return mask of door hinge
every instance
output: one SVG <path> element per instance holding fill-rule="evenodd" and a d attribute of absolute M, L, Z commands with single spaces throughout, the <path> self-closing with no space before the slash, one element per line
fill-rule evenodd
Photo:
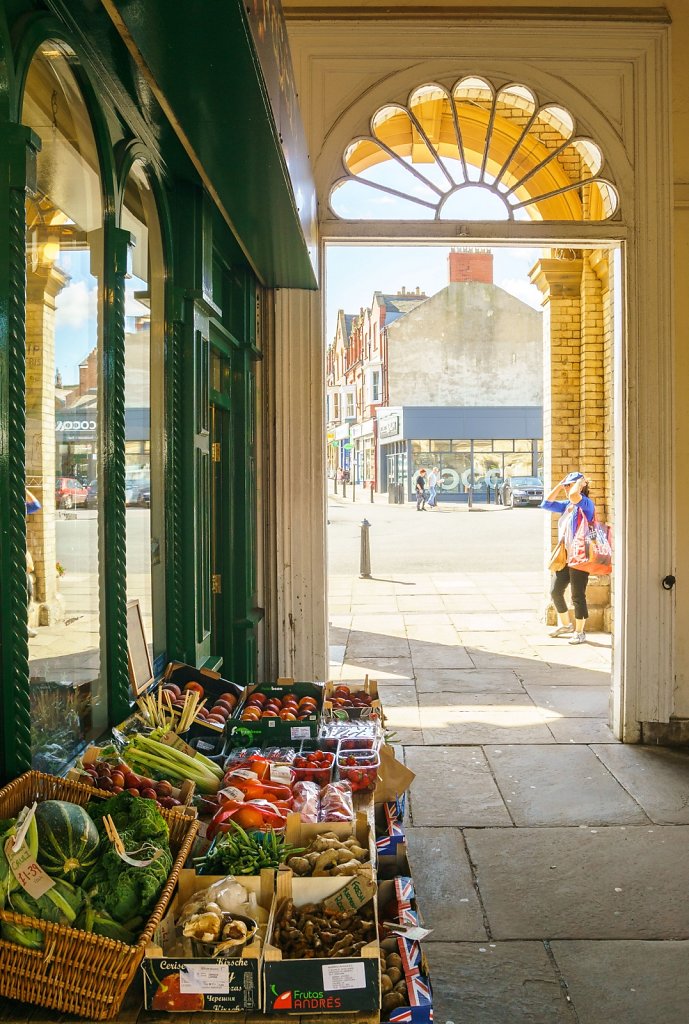
<path fill-rule="evenodd" d="M 222 579 L 220 574 L 211 574 L 211 590 L 212 594 L 222 594 Z"/>
<path fill-rule="evenodd" d="M 218 464 L 221 460 L 221 447 L 220 442 L 215 442 L 211 444 L 211 461 Z"/>

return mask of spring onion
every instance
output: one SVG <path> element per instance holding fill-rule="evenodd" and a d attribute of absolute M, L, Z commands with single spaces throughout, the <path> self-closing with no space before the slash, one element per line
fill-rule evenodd
<path fill-rule="evenodd" d="M 222 771 L 219 766 L 200 755 L 193 757 L 177 749 L 150 737 L 136 734 L 126 746 L 124 756 L 128 764 L 135 770 L 159 775 L 170 780 L 192 780 L 200 792 L 208 794 L 216 793 L 220 786 Z"/>

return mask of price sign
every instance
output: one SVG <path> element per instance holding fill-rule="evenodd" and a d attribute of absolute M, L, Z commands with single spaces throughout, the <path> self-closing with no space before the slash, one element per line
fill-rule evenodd
<path fill-rule="evenodd" d="M 270 782 L 290 785 L 292 780 L 292 771 L 288 765 L 271 764 L 270 771 Z"/>
<path fill-rule="evenodd" d="M 14 838 L 10 837 L 5 844 L 5 853 L 13 875 L 25 891 L 35 899 L 38 899 L 55 886 L 54 880 L 39 866 L 25 842 L 20 845 L 19 850 L 15 852 L 13 848 Z"/>

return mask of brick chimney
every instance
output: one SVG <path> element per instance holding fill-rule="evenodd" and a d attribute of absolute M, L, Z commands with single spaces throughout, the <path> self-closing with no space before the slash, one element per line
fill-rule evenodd
<path fill-rule="evenodd" d="M 493 254 L 487 249 L 452 249 L 448 256 L 449 283 L 473 282 L 484 283 L 493 283 Z"/>

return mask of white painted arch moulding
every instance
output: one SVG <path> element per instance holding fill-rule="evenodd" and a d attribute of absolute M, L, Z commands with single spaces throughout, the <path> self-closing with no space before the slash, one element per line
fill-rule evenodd
<path fill-rule="evenodd" d="M 616 355 L 616 551 L 616 644 L 614 664 L 614 729 L 625 741 L 638 741 L 641 721 L 668 721 L 673 709 L 674 661 L 674 599 L 659 582 L 674 566 L 672 241 L 670 99 L 667 25 L 583 21 L 564 26 L 555 19 L 537 24 L 514 22 L 407 24 L 390 21 L 361 25 L 304 22 L 290 25 L 290 41 L 324 222 L 330 185 L 340 174 L 343 149 L 354 136 L 366 131 L 370 114 L 385 101 L 405 100 L 410 90 L 428 80 L 448 83 L 466 73 L 479 74 L 497 84 L 515 80 L 533 88 L 541 102 L 560 102 L 574 115 L 579 129 L 599 143 L 621 197 L 618 239 L 623 241 L 624 288 L 620 311 L 623 328 Z M 409 237 L 409 224 L 384 225 L 389 239 Z M 506 241 L 520 238 L 520 226 L 504 225 Z M 340 242 L 348 229 L 343 225 L 336 233 Z M 562 233 L 568 235 L 582 225 L 571 225 Z M 350 238 L 362 233 L 352 224 Z M 327 224 L 322 222 L 322 237 L 327 239 Z"/>

